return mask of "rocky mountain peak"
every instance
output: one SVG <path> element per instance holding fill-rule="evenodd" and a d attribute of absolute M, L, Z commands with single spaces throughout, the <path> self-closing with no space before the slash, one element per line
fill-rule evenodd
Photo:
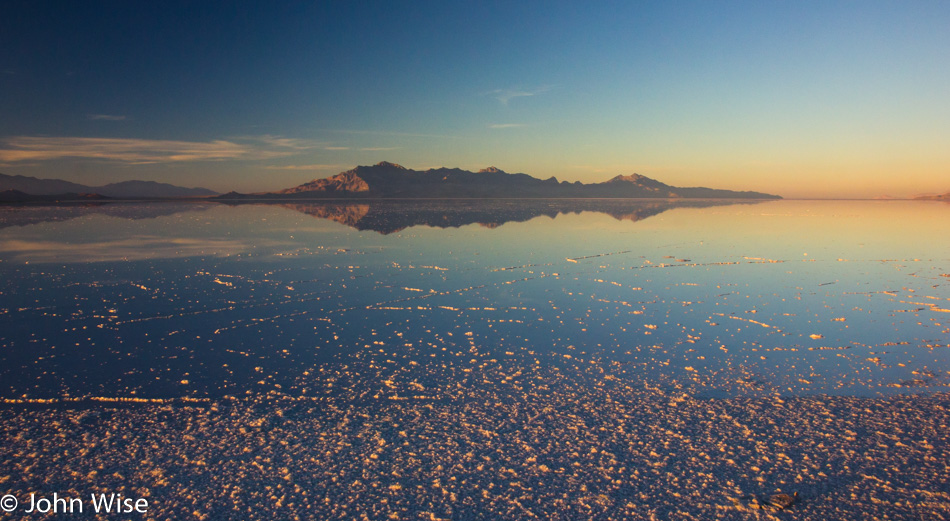
<path fill-rule="evenodd" d="M 618 175 L 610 179 L 608 182 L 632 182 L 636 183 L 645 180 L 652 180 L 645 176 L 635 173 L 630 175 Z"/>
<path fill-rule="evenodd" d="M 381 167 L 394 168 L 404 170 L 409 170 L 401 165 L 385 161 L 382 161 L 378 163 L 374 166 Z"/>

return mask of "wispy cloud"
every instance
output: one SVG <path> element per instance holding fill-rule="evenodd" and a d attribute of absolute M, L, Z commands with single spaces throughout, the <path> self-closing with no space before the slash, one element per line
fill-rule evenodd
<path fill-rule="evenodd" d="M 255 142 L 256 141 L 273 147 L 297 150 L 308 150 L 321 147 L 325 143 L 313 140 L 298 138 L 288 138 L 280 136 L 266 135 L 260 136 L 247 136 L 239 139 Z"/>
<path fill-rule="evenodd" d="M 502 129 L 517 128 L 526 127 L 528 124 L 516 123 L 506 123 L 502 124 L 493 124 L 489 125 L 489 128 L 494 129 Z"/>
<path fill-rule="evenodd" d="M 266 166 L 265 169 L 276 170 L 333 170 L 343 168 L 345 168 L 345 165 L 333 164 L 311 164 L 307 165 L 296 165 Z"/>
<path fill-rule="evenodd" d="M 542 86 L 532 89 L 521 89 L 517 88 L 511 89 L 498 89 L 487 92 L 486 95 L 498 100 L 503 104 L 507 106 L 510 100 L 521 97 L 529 97 L 538 95 L 551 90 L 551 86 Z"/>
<path fill-rule="evenodd" d="M 91 120 L 114 121 L 123 121 L 128 118 L 124 115 L 119 115 L 97 114 L 90 114 L 86 117 Z"/>
<path fill-rule="evenodd" d="M 262 160 L 294 155 L 313 147 L 313 141 L 267 136 L 251 137 L 229 140 L 217 140 L 204 142 L 118 138 L 44 137 L 21 136 L 6 139 L 0 149 L 0 161 L 8 162 L 39 161 L 72 158 L 123 162 L 136 164 L 199 161 L 245 160 Z"/>
<path fill-rule="evenodd" d="M 402 147 L 361 147 L 357 148 L 346 146 L 328 146 L 323 148 L 324 150 L 331 151 L 344 151 L 348 150 L 369 151 L 381 151 L 396 150 Z"/>
<path fill-rule="evenodd" d="M 401 137 L 439 138 L 456 138 L 457 136 L 452 135 L 434 134 L 416 133 L 393 131 L 361 130 L 344 129 L 318 129 L 322 132 L 343 134 L 364 135 L 375 135 Z"/>

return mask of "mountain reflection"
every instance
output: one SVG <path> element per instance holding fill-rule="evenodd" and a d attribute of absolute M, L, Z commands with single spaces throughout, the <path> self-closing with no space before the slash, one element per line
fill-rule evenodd
<path fill-rule="evenodd" d="M 758 200 L 608 200 L 601 199 L 500 200 L 424 200 L 339 202 L 335 201 L 313 201 L 289 203 L 281 201 L 226 202 L 220 203 L 230 206 L 259 205 L 277 205 L 315 217 L 334 221 L 361 231 L 374 231 L 384 235 L 395 233 L 414 226 L 426 226 L 440 228 L 455 228 L 475 223 L 492 230 L 509 222 L 524 222 L 540 216 L 554 218 L 561 214 L 578 214 L 584 212 L 596 212 L 606 214 L 622 221 L 639 221 L 676 208 L 704 208 L 718 206 L 759 204 Z M 151 219 L 189 212 L 202 212 L 216 205 L 206 203 L 190 202 L 170 202 L 135 204 L 107 203 L 22 206 L 0 206 L 0 228 L 66 221 L 93 215 L 100 215 L 130 220 Z"/>
<path fill-rule="evenodd" d="M 426 226 L 440 228 L 454 228 L 477 223 L 485 228 L 496 228 L 510 222 L 524 222 L 540 216 L 554 218 L 561 214 L 589 212 L 603 213 L 622 221 L 639 221 L 676 208 L 703 208 L 741 204 L 757 204 L 761 201 L 713 200 L 625 200 L 561 199 L 557 200 L 494 200 L 378 201 L 353 203 L 347 202 L 265 203 L 259 202 L 238 204 L 276 204 L 318 218 L 331 220 L 362 231 L 374 231 L 384 235 L 395 233 L 414 226 Z"/>
<path fill-rule="evenodd" d="M 100 215 L 130 220 L 151 219 L 184 213 L 204 211 L 212 206 L 207 204 L 188 202 L 133 203 L 117 202 L 98 203 L 31 205 L 0 205 L 0 229 L 15 226 L 26 226 L 50 222 L 62 222 L 93 215 Z"/>

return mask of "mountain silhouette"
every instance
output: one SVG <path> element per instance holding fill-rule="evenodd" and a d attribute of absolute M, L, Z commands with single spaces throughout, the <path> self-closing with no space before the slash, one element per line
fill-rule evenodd
<path fill-rule="evenodd" d="M 914 199 L 919 200 L 933 200 L 950 202 L 950 192 L 946 193 L 937 195 L 923 195 L 915 197 Z"/>
<path fill-rule="evenodd" d="M 67 194 L 99 194 L 103 196 L 114 198 L 165 198 L 188 197 L 204 197 L 217 195 L 217 192 L 203 188 L 189 188 L 151 181 L 127 181 L 98 186 L 89 186 L 58 179 L 41 179 L 29 176 L 0 174 L 0 191 L 14 190 L 35 196 L 45 196 Z"/>
<path fill-rule="evenodd" d="M 476 172 L 453 168 L 438 168 L 422 171 L 414 170 L 389 162 L 381 162 L 371 166 L 360 166 L 327 178 L 318 179 L 277 192 L 250 195 L 234 193 L 225 194 L 219 199 L 358 198 L 670 198 L 757 199 L 780 199 L 780 196 L 757 192 L 723 190 L 702 187 L 686 188 L 674 187 L 642 175 L 617 176 L 603 183 L 560 182 L 554 177 L 543 180 L 522 173 L 510 174 L 493 166 Z"/>

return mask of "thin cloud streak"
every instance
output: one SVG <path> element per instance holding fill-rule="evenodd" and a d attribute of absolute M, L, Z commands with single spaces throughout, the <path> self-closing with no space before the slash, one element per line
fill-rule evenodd
<path fill-rule="evenodd" d="M 251 160 L 263 160 L 294 155 L 313 146 L 313 142 L 272 136 L 243 138 L 252 142 L 240 143 L 235 141 L 219 140 L 203 142 L 117 138 L 39 137 L 20 136 L 7 139 L 0 151 L 0 162 L 44 161 L 71 158 L 124 162 L 134 164 L 165 163 L 196 161 Z"/>
<path fill-rule="evenodd" d="M 376 135 L 402 137 L 442 138 L 446 138 L 453 139 L 458 136 L 450 135 L 412 133 L 392 131 L 355 130 L 347 129 L 318 129 L 322 132 L 359 135 Z"/>
<path fill-rule="evenodd" d="M 322 149 L 329 151 L 344 151 L 348 150 L 367 151 L 382 151 L 397 150 L 402 147 L 366 147 L 354 148 L 346 146 L 329 146 Z"/>
<path fill-rule="evenodd" d="M 517 123 L 506 123 L 504 124 L 493 124 L 489 125 L 489 128 L 494 129 L 522 128 L 527 126 L 527 124 Z"/>
<path fill-rule="evenodd" d="M 265 169 L 274 170 L 332 170 L 346 167 L 344 165 L 334 164 L 311 164 L 309 165 L 294 165 L 272 166 L 266 166 Z"/>
<path fill-rule="evenodd" d="M 90 114 L 86 117 L 91 120 L 112 121 L 123 121 L 128 118 L 124 115 L 120 115 L 98 114 Z"/>
<path fill-rule="evenodd" d="M 543 86 L 533 89 L 496 89 L 488 92 L 486 95 L 490 96 L 507 106 L 510 100 L 521 97 L 530 97 L 547 92 L 552 88 L 549 86 Z"/>
<path fill-rule="evenodd" d="M 274 147 L 298 150 L 308 150 L 321 147 L 325 143 L 313 140 L 297 138 L 288 138 L 280 136 L 268 135 L 260 136 L 247 136 L 240 139 L 260 142 Z"/>

